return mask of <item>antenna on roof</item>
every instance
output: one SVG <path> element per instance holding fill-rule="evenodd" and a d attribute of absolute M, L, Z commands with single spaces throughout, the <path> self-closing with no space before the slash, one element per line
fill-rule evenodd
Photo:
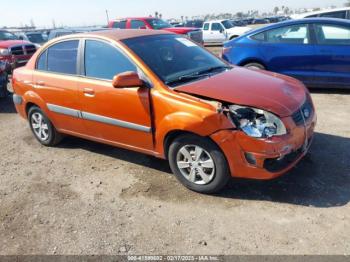
<path fill-rule="evenodd" d="M 104 11 L 106 12 L 107 24 L 108 24 L 110 20 L 109 19 L 109 14 L 107 9 Z"/>

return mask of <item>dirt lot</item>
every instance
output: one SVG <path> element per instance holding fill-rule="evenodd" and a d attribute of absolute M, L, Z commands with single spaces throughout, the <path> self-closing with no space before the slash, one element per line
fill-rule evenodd
<path fill-rule="evenodd" d="M 0 255 L 29 254 L 320 254 L 350 254 L 350 91 L 314 91 L 312 95 L 318 110 L 319 120 L 316 137 L 309 156 L 291 172 L 278 180 L 267 182 L 233 180 L 227 190 L 216 196 L 206 196 L 197 194 L 184 189 L 171 174 L 167 162 L 132 152 L 74 138 L 68 138 L 57 148 L 45 148 L 37 143 L 25 122 L 16 115 L 10 99 L 0 100 Z"/>

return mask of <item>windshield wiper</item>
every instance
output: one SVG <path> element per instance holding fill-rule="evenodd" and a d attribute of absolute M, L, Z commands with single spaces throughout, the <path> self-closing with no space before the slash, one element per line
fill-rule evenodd
<path fill-rule="evenodd" d="M 210 67 L 206 69 L 202 70 L 186 75 L 181 76 L 170 80 L 165 82 L 166 85 L 180 83 L 190 80 L 197 79 L 205 77 L 210 77 L 212 72 L 214 72 L 220 70 L 224 70 L 232 68 L 229 66 L 216 66 L 214 67 Z"/>

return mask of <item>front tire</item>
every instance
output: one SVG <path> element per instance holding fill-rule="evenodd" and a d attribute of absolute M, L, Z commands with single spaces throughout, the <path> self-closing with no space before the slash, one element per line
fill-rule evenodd
<path fill-rule="evenodd" d="M 216 193 L 223 189 L 227 184 L 230 178 L 230 175 L 226 159 L 218 146 L 208 139 L 192 135 L 185 135 L 176 139 L 170 146 L 168 156 L 170 166 L 172 171 L 176 177 L 184 186 L 193 191 L 206 194 L 211 194 Z"/>
<path fill-rule="evenodd" d="M 265 66 L 259 63 L 249 63 L 243 66 L 246 67 L 244 68 L 259 70 L 264 70 L 266 69 Z"/>
<path fill-rule="evenodd" d="M 56 130 L 52 123 L 40 108 L 36 106 L 32 106 L 34 107 L 31 107 L 28 113 L 28 118 L 30 127 L 35 137 L 42 145 L 50 147 L 57 145 L 62 139 L 62 135 Z"/>

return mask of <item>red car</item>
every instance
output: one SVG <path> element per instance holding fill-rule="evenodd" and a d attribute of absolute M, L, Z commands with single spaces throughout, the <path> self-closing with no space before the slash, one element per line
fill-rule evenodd
<path fill-rule="evenodd" d="M 128 18 L 113 20 L 109 22 L 108 26 L 109 28 L 126 29 L 144 29 L 163 30 L 171 32 L 177 34 L 186 36 L 192 40 L 198 43 L 203 44 L 203 34 L 201 30 L 197 28 L 191 27 L 174 27 L 167 22 L 161 19 L 150 17 L 134 17 L 132 18 Z"/>
<path fill-rule="evenodd" d="M 31 57 L 37 50 L 34 44 L 22 40 L 18 40 L 17 36 L 9 32 L 4 30 L 0 30 L 0 61 L 7 63 L 11 65 L 8 69 L 8 74 L 12 74 L 11 73 L 13 69 L 25 65 Z"/>

